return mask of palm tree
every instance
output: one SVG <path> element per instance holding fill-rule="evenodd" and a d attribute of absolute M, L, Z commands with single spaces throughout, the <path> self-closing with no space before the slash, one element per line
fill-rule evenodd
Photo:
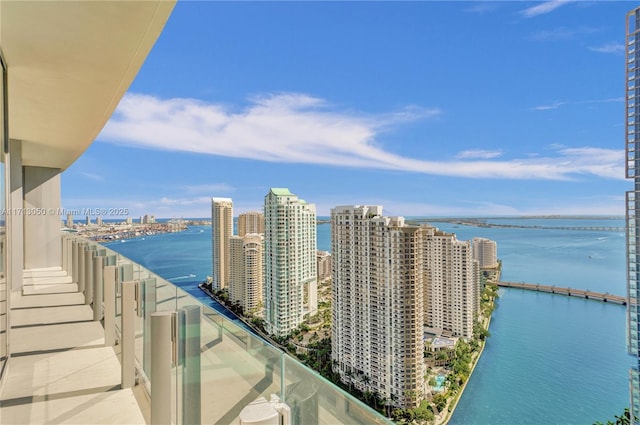
<path fill-rule="evenodd" d="M 362 380 L 363 383 L 367 389 L 370 383 L 370 379 L 367 375 L 363 375 Z"/>
<path fill-rule="evenodd" d="M 349 383 L 349 391 L 351 394 L 352 390 L 352 381 L 353 373 L 352 369 L 349 368 L 346 373 L 346 377 L 347 376 L 349 380 L 348 385 Z"/>
<path fill-rule="evenodd" d="M 387 417 L 390 417 L 390 407 L 389 398 L 385 397 L 381 397 L 381 402 L 382 402 L 385 409 L 385 413 Z"/>

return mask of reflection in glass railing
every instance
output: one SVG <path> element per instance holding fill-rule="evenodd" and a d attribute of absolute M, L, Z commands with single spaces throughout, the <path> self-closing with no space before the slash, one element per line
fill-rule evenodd
<path fill-rule="evenodd" d="M 150 320 L 153 313 L 167 311 L 176 313 L 176 344 L 172 374 L 172 418 L 175 423 L 214 423 L 219 424 L 240 423 L 241 411 L 260 398 L 268 405 L 267 399 L 283 402 L 292 424 L 388 424 L 392 422 L 257 335 L 238 325 L 220 313 L 200 302 L 182 289 L 107 247 L 107 255 L 115 259 L 119 281 L 136 281 L 135 352 L 139 381 L 151 392 L 150 384 L 153 380 L 150 367 L 152 357 Z M 122 314 L 120 310 L 122 291 L 116 289 L 116 324 L 118 336 L 121 331 Z"/>

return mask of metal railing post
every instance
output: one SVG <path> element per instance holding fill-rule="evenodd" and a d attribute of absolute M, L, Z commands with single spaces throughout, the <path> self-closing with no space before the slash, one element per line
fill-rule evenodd
<path fill-rule="evenodd" d="M 78 247 L 78 274 L 77 278 L 78 291 L 84 294 L 86 301 L 85 282 L 85 256 L 86 250 L 85 252 L 86 243 L 81 241 Z"/>
<path fill-rule="evenodd" d="M 104 282 L 104 322 L 105 342 L 105 346 L 111 346 L 115 345 L 116 337 L 115 321 L 116 309 L 116 265 L 109 265 L 104 268 L 103 278 Z"/>
<path fill-rule="evenodd" d="M 75 282 L 78 288 L 78 291 L 80 291 L 79 276 L 79 244 L 80 244 L 79 240 L 75 240 L 71 243 L 73 244 L 72 255 L 72 281 Z"/>
<path fill-rule="evenodd" d="M 151 369 L 153 378 L 151 380 L 151 423 L 155 425 L 172 424 L 171 415 L 172 408 L 171 395 L 172 384 L 171 381 L 171 375 L 172 361 L 174 356 L 175 330 L 175 312 L 162 311 L 151 314 L 151 338 L 153 354 L 151 361 Z"/>
<path fill-rule="evenodd" d="M 66 268 L 67 274 L 72 276 L 73 266 L 73 240 L 70 236 L 66 239 L 67 251 L 66 264 Z"/>
<path fill-rule="evenodd" d="M 67 270 L 67 257 L 68 259 L 67 242 L 68 238 L 67 236 L 63 234 L 61 238 L 62 263 L 61 264 L 62 270 L 66 272 Z"/>
<path fill-rule="evenodd" d="M 93 256 L 95 252 L 95 246 L 87 245 L 84 250 L 84 283 L 85 301 L 85 305 L 88 305 L 92 303 L 93 299 Z"/>
<path fill-rule="evenodd" d="M 93 321 L 100 321 L 103 316 L 103 270 L 104 256 L 96 256 L 92 258 L 93 264 L 92 263 L 93 272 Z"/>
<path fill-rule="evenodd" d="M 141 280 L 140 284 L 142 293 L 142 312 L 144 327 L 143 346 L 143 369 L 148 376 L 150 380 L 154 380 L 151 376 L 151 365 L 152 349 L 149 336 L 151 335 L 151 315 L 157 311 L 157 293 L 156 288 L 157 284 L 155 278 Z"/>
<path fill-rule="evenodd" d="M 122 281 L 122 287 L 121 306 L 122 318 L 121 341 L 121 354 L 122 388 L 132 388 L 135 384 L 135 333 L 136 303 L 135 296 L 137 281 Z"/>

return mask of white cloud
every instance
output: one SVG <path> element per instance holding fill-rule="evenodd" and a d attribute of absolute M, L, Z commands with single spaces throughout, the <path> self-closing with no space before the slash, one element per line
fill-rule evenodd
<path fill-rule="evenodd" d="M 550 110 L 557 109 L 561 106 L 565 104 L 564 102 L 553 102 L 555 103 L 544 105 L 542 105 L 536 106 L 530 109 L 537 110 Z"/>
<path fill-rule="evenodd" d="M 104 177 L 100 175 L 93 173 L 84 172 L 80 172 L 80 174 L 92 180 L 97 181 L 104 181 Z"/>
<path fill-rule="evenodd" d="M 566 4 L 571 2 L 571 0 L 549 0 L 528 8 L 521 11 L 521 14 L 526 17 L 529 18 L 549 13 L 562 6 Z"/>
<path fill-rule="evenodd" d="M 456 156 L 456 158 L 461 159 L 490 159 L 499 157 L 503 155 L 503 152 L 500 150 L 487 150 L 476 149 L 472 150 L 467 150 L 460 152 Z"/>
<path fill-rule="evenodd" d="M 615 98 L 611 98 L 591 100 L 581 101 L 565 102 L 561 102 L 557 101 L 550 104 L 536 106 L 531 108 L 533 110 L 554 110 L 559 108 L 565 105 L 580 105 L 591 104 L 604 103 L 621 102 L 625 99 L 622 97 Z"/>
<path fill-rule="evenodd" d="M 478 178 L 541 179 L 570 179 L 577 175 L 592 175 L 609 178 L 623 178 L 612 171 L 623 166 L 623 150 L 598 150 L 604 154 L 592 155 L 594 148 L 585 147 L 583 151 L 557 150 L 553 156 L 495 161 L 484 158 L 480 161 L 466 160 L 448 161 L 431 158 L 406 157 L 386 151 L 380 140 L 384 131 L 406 122 L 433 117 L 441 113 L 435 108 L 410 107 L 398 112 L 380 115 L 335 111 L 324 100 L 301 94 L 282 94 L 254 98 L 243 111 L 232 111 L 227 107 L 191 99 L 164 99 L 138 94 L 127 94 L 99 138 L 104 141 L 154 149 L 191 152 L 274 162 L 303 163 L 403 171 L 437 175 Z"/>
<path fill-rule="evenodd" d="M 473 6 L 464 9 L 464 12 L 477 14 L 481 15 L 488 12 L 492 11 L 498 8 L 498 2 L 482 2 L 478 1 L 474 2 Z"/>
<path fill-rule="evenodd" d="M 211 197 L 180 198 L 175 198 L 163 197 L 158 200 L 145 202 L 145 205 L 152 207 L 164 206 L 185 205 L 193 205 L 202 204 L 211 205 Z"/>
<path fill-rule="evenodd" d="M 218 193 L 227 193 L 232 192 L 236 189 L 234 187 L 228 184 L 224 183 L 211 183 L 213 184 L 189 185 L 180 187 L 180 189 L 184 191 L 189 194 L 210 194 L 211 197 Z"/>
<path fill-rule="evenodd" d="M 594 46 L 588 47 L 588 49 L 595 52 L 604 53 L 623 54 L 625 51 L 625 46 L 621 43 L 614 42 L 610 42 L 599 46 Z"/>
<path fill-rule="evenodd" d="M 601 31 L 601 28 L 583 26 L 575 27 L 576 28 L 559 27 L 551 29 L 541 30 L 534 33 L 527 38 L 530 40 L 542 42 L 565 40 L 570 40 L 580 35 L 591 34 Z"/>
<path fill-rule="evenodd" d="M 356 202 L 357 204 L 374 205 L 383 205 L 383 214 L 392 216 L 397 215 L 407 217 L 418 216 L 441 217 L 472 217 L 505 216 L 563 215 L 624 215 L 624 203 L 612 197 L 605 196 L 595 199 L 576 199 L 556 200 L 552 202 L 543 202 L 535 206 L 519 205 L 486 201 L 470 201 L 459 204 L 415 202 L 396 199 L 377 199 L 372 202 Z M 355 202 L 332 203 L 330 202 L 317 204 L 318 215 L 325 216 L 330 215 L 330 210 L 337 205 L 349 205 Z M 437 227 L 438 223 L 432 223 Z"/>

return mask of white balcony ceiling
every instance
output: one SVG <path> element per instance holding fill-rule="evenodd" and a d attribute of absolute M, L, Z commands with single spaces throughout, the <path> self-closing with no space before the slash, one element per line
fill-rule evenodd
<path fill-rule="evenodd" d="M 0 6 L 0 45 L 9 68 L 9 126 L 10 138 L 22 141 L 23 165 L 65 169 L 81 155 L 100 132 L 135 77 L 162 30 L 174 6 L 175 1 L 1 1 Z"/>

